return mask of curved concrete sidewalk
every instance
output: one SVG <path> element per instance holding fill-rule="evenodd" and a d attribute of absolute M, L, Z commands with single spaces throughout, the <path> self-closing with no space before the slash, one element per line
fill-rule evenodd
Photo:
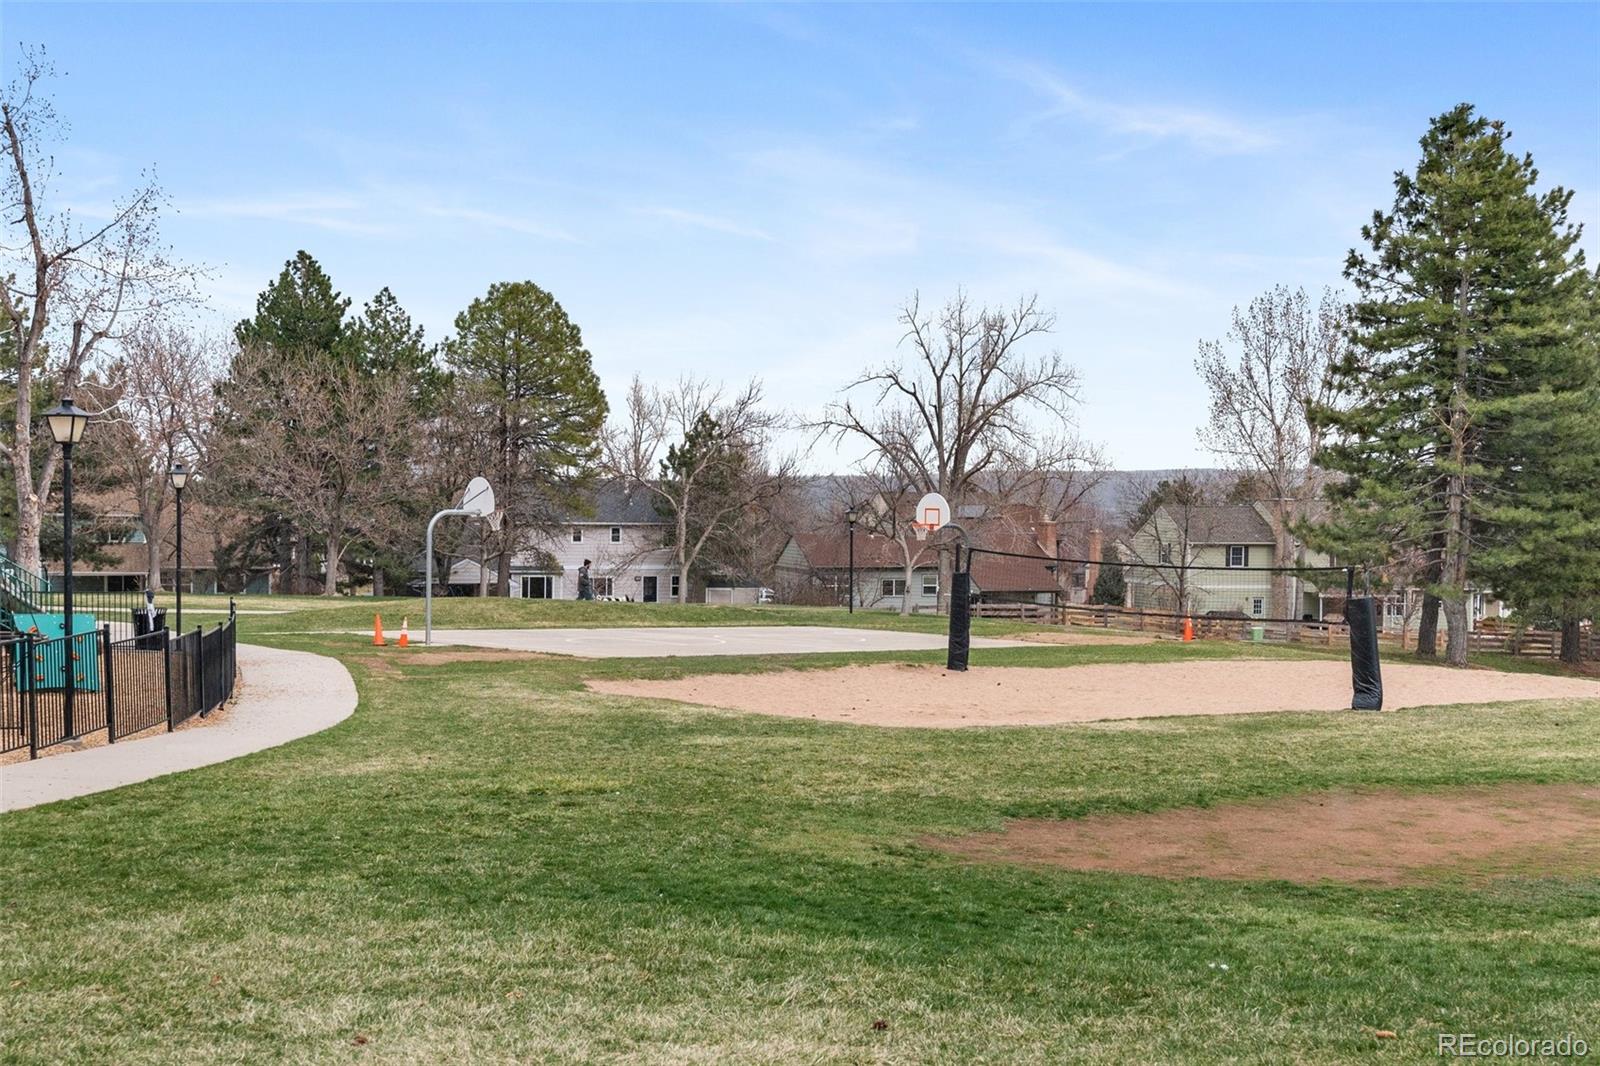
<path fill-rule="evenodd" d="M 240 692 L 224 718 L 216 724 L 0 767 L 0 811 L 14 810 L 102 791 L 172 773 L 214 764 L 279 745 L 326 729 L 351 716 L 358 698 L 351 674 L 335 659 L 315 654 L 239 644 Z"/>

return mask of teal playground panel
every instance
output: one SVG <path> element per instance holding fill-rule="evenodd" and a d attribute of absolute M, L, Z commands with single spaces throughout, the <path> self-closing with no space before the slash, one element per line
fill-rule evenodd
<path fill-rule="evenodd" d="M 26 656 L 17 656 L 15 681 L 18 691 L 64 689 L 66 684 L 63 663 L 68 643 L 61 639 L 65 634 L 65 616 L 60 614 L 16 614 L 14 618 L 17 631 L 24 634 L 30 633 L 49 642 L 35 646 L 31 662 Z M 75 613 L 73 619 L 75 634 L 71 642 L 75 669 L 75 688 L 80 691 L 98 691 L 100 686 L 99 667 L 99 641 L 95 615 Z"/>

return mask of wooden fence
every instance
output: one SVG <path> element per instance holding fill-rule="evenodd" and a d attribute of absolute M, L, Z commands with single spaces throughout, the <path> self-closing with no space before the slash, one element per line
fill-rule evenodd
<path fill-rule="evenodd" d="M 1539 658 L 1558 658 L 1561 650 L 1561 632 L 1552 630 L 1526 629 L 1507 629 L 1503 630 L 1480 630 L 1469 633 L 1468 646 L 1470 651 L 1498 651 L 1520 656 Z M 1600 661 L 1600 638 L 1594 625 L 1579 632 L 1579 659 Z"/>
<path fill-rule="evenodd" d="M 1103 605 L 1016 603 L 997 602 L 976 604 L 973 617 L 1002 619 L 1069 627 L 1079 626 L 1173 636 L 1182 635 L 1184 615 Z M 1348 628 L 1343 623 L 1223 618 L 1193 616 L 1194 634 L 1199 639 L 1251 640 L 1257 627 L 1262 630 L 1261 639 L 1277 643 L 1302 643 L 1327 646 L 1348 641 Z M 1525 629 L 1496 631 L 1482 630 L 1469 633 L 1469 650 L 1507 652 L 1513 655 L 1542 658 L 1559 658 L 1562 634 L 1558 631 Z M 1580 632 L 1580 657 L 1600 662 L 1600 635 L 1592 625 Z M 1386 632 L 1380 635 L 1387 641 L 1394 635 Z"/>

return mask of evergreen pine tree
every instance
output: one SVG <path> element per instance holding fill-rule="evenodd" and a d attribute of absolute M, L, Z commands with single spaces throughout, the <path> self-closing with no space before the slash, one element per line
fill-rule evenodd
<path fill-rule="evenodd" d="M 1530 334 L 1530 343 L 1507 356 L 1501 376 L 1507 381 L 1501 396 L 1484 404 L 1483 415 L 1488 428 L 1483 462 L 1496 476 L 1478 508 L 1475 534 L 1480 552 L 1479 574 L 1528 621 L 1561 628 L 1561 658 L 1570 663 L 1580 661 L 1580 622 L 1600 616 L 1600 321 L 1597 278 L 1577 276 L 1567 280 L 1577 295 L 1569 318 L 1541 322 Z"/>
<path fill-rule="evenodd" d="M 1356 286 L 1352 352 L 1334 371 L 1348 406 L 1317 411 L 1334 436 L 1322 454 L 1324 466 L 1347 475 L 1329 490 L 1336 507 L 1323 544 L 1350 561 L 1381 562 L 1396 552 L 1423 551 L 1431 560 L 1430 585 L 1449 623 L 1447 657 L 1457 666 L 1466 662 L 1467 597 L 1478 505 L 1506 470 L 1485 464 L 1491 427 L 1513 416 L 1517 395 L 1539 391 L 1541 358 L 1529 350 L 1551 344 L 1580 294 L 1573 281 L 1584 277 L 1581 258 L 1572 254 L 1579 232 L 1565 220 L 1570 194 L 1559 187 L 1538 195 L 1532 158 L 1507 151 L 1508 131 L 1462 104 L 1435 119 L 1421 141 L 1422 155 L 1415 174 L 1397 173 L 1392 211 L 1377 212 L 1362 232 L 1371 254 L 1351 250 L 1344 274 Z"/>
<path fill-rule="evenodd" d="M 463 390 L 468 409 L 487 442 L 486 472 L 507 515 L 497 542 L 499 595 L 509 595 L 510 558 L 525 542 L 529 531 L 549 523 L 579 504 L 578 490 L 591 478 L 599 456 L 599 439 L 609 407 L 579 329 L 552 295 L 534 282 L 497 283 L 455 318 L 456 334 L 443 345 L 446 358 Z"/>
<path fill-rule="evenodd" d="M 1090 600 L 1092 604 L 1116 606 L 1120 607 L 1124 604 L 1126 595 L 1126 583 L 1119 552 L 1113 543 L 1108 543 L 1103 547 L 1101 564 Z"/>

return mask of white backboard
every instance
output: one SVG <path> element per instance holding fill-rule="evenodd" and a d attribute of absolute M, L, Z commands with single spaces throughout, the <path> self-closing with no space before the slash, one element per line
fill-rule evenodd
<path fill-rule="evenodd" d="M 913 521 L 918 524 L 934 529 L 943 528 L 951 519 L 951 511 L 949 503 L 940 493 L 932 492 L 923 496 L 917 506 Z"/>
<path fill-rule="evenodd" d="M 495 494 L 489 482 L 484 477 L 474 477 L 469 483 L 462 498 L 460 509 L 468 511 L 479 517 L 486 517 L 495 511 Z"/>

